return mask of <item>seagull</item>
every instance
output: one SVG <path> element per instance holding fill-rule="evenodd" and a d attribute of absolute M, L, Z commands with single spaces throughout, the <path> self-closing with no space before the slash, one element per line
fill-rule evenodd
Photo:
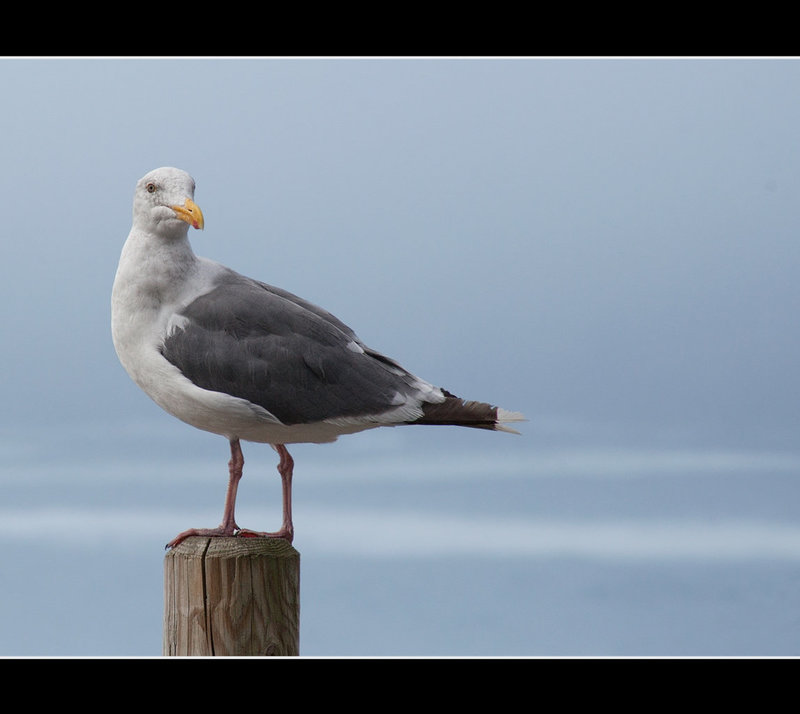
<path fill-rule="evenodd" d="M 506 424 L 525 420 L 522 414 L 480 402 L 464 400 L 412 374 L 395 361 L 365 345 L 348 326 L 325 310 L 289 292 L 245 276 L 212 260 L 196 256 L 188 239 L 189 227 L 204 229 L 204 216 L 194 199 L 195 182 L 188 172 L 167 166 L 149 172 L 137 182 L 134 194 L 132 227 L 122 249 L 111 297 L 111 326 L 113 341 L 119 360 L 133 381 L 166 412 L 196 428 L 226 437 L 231 448 L 223 519 L 217 528 L 191 528 L 180 533 L 165 546 L 172 549 L 189 536 L 225 537 L 229 536 L 282 538 L 291 543 L 294 537 L 291 488 L 294 463 L 286 444 L 331 442 L 343 435 L 383 426 L 410 424 L 444 424 L 518 433 Z M 244 467 L 241 440 L 270 444 L 279 456 L 278 470 L 282 483 L 282 525 L 277 532 L 262 532 L 239 528 L 235 519 L 236 494 Z"/>

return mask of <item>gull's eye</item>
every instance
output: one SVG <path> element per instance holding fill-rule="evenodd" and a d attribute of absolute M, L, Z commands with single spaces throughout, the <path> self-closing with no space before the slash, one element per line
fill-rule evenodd
<path fill-rule="evenodd" d="M 157 189 L 157 188 L 156 184 L 151 182 L 146 185 L 146 189 L 148 193 L 154 193 Z"/>

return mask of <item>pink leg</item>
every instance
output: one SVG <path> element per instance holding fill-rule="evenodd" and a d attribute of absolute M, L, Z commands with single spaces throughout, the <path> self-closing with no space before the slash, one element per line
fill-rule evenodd
<path fill-rule="evenodd" d="M 276 532 L 259 532 L 242 529 L 236 534 L 243 537 L 261 537 L 282 538 L 292 544 L 294 534 L 292 518 L 292 507 L 291 486 L 294 462 L 286 447 L 282 444 L 272 445 L 281 457 L 277 468 L 281 477 L 282 483 L 283 520 L 280 530 Z"/>
<path fill-rule="evenodd" d="M 239 482 L 242 476 L 244 461 L 238 437 L 230 441 L 231 457 L 229 464 L 229 477 L 222 522 L 217 528 L 205 529 L 189 529 L 181 533 L 168 543 L 166 548 L 173 548 L 190 536 L 200 536 L 215 537 L 234 536 L 238 528 L 234 516 L 236 497 Z"/>

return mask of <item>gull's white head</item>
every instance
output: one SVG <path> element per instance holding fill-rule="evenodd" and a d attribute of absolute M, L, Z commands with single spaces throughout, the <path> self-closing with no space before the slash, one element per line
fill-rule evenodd
<path fill-rule="evenodd" d="M 194 202 L 195 182 L 189 174 L 179 169 L 170 167 L 163 167 L 151 171 L 139 180 L 136 187 L 133 206 L 133 226 L 141 230 L 166 236 L 177 235 L 185 235 L 190 225 L 197 229 L 204 228 L 204 220 L 201 210 Z"/>

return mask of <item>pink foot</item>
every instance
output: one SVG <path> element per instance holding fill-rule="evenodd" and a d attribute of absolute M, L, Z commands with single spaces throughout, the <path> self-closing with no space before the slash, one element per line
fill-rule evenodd
<path fill-rule="evenodd" d="M 210 537 L 228 537 L 233 536 L 247 538 L 278 538 L 286 540 L 290 545 L 293 540 L 293 529 L 283 528 L 276 532 L 259 532 L 246 529 L 231 529 L 220 526 L 216 528 L 196 529 L 188 529 L 182 532 L 166 545 L 166 549 L 170 549 L 175 547 L 189 537 L 195 536 Z"/>
<path fill-rule="evenodd" d="M 293 528 L 282 527 L 278 532 L 258 532 L 247 529 L 239 529 L 235 534 L 237 537 L 252 538 L 262 537 L 267 538 L 278 538 L 286 540 L 290 545 L 293 541 Z"/>
<path fill-rule="evenodd" d="M 199 529 L 194 528 L 185 530 L 178 535 L 166 545 L 165 549 L 170 549 L 177 546 L 187 538 L 192 536 L 215 537 L 226 537 L 235 535 L 237 528 L 235 525 L 231 527 L 223 527 Z"/>

